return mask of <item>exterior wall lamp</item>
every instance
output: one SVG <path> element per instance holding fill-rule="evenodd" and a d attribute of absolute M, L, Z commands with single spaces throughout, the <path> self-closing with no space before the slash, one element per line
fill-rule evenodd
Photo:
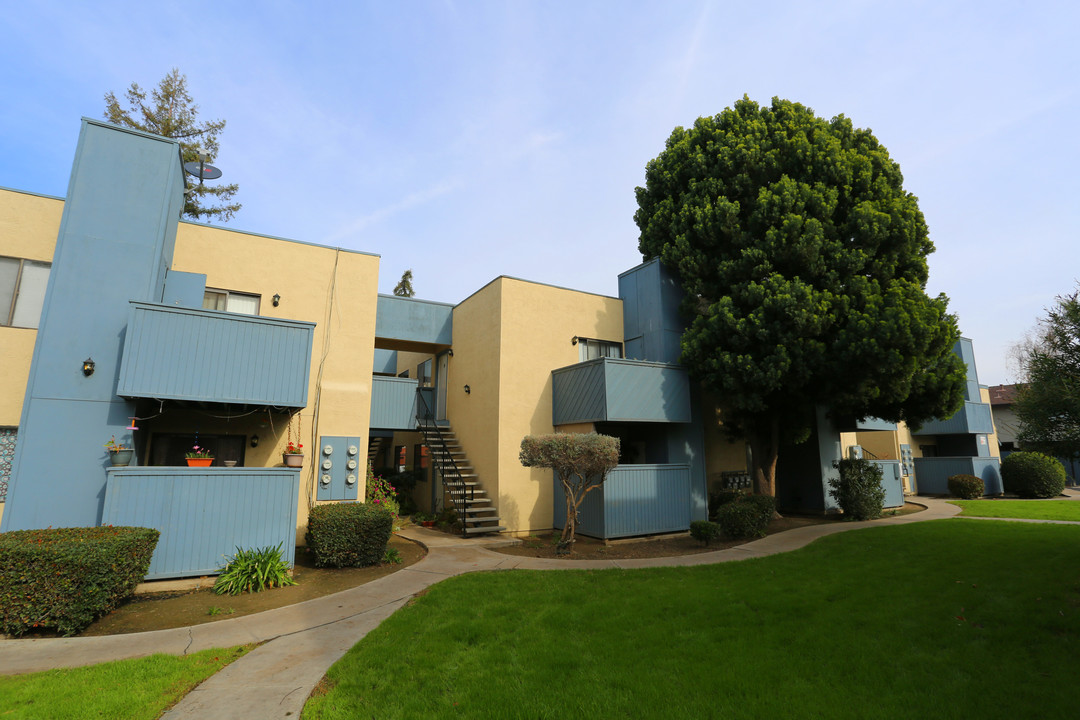
<path fill-rule="evenodd" d="M 82 371 L 85 376 L 89 377 L 94 373 L 95 369 L 95 363 L 91 358 L 87 358 L 82 364 Z"/>
<path fill-rule="evenodd" d="M 257 447 L 259 443 L 259 436 L 257 435 L 252 435 L 250 441 L 250 446 L 253 448 Z"/>
<path fill-rule="evenodd" d="M 573 345 L 577 345 L 578 343 L 579 338 L 578 336 L 574 336 L 571 340 L 571 344 Z"/>
<path fill-rule="evenodd" d="M 275 293 L 272 298 L 272 303 L 274 307 L 278 307 L 280 302 L 281 297 L 280 294 Z"/>
<path fill-rule="evenodd" d="M 471 389 L 469 385 L 467 383 L 464 387 L 464 392 L 467 394 L 471 394 Z"/>

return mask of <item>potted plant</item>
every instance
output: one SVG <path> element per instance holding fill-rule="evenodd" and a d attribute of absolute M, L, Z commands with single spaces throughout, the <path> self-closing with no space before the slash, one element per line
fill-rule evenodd
<path fill-rule="evenodd" d="M 194 445 L 191 451 L 187 452 L 185 456 L 189 467 L 207 467 L 211 465 L 214 459 L 209 450 L 198 445 Z"/>
<path fill-rule="evenodd" d="M 286 467 L 302 467 L 304 458 L 303 445 L 300 443 L 295 443 L 290 440 L 285 448 L 283 452 L 283 462 Z"/>
<path fill-rule="evenodd" d="M 435 523 L 434 517 L 423 512 L 417 512 L 412 515 L 412 519 L 415 524 L 428 528 L 434 527 Z"/>
<path fill-rule="evenodd" d="M 104 446 L 109 454 L 110 459 L 112 466 L 125 466 L 129 465 L 134 452 L 132 447 L 121 442 L 117 442 L 114 435 Z"/>

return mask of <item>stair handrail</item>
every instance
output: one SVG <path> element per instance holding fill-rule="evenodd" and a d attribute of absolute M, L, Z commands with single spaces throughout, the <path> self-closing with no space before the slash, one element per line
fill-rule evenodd
<path fill-rule="evenodd" d="M 444 482 L 448 474 L 444 470 L 444 463 L 448 463 L 451 471 L 449 475 L 456 477 L 462 492 L 462 502 L 459 508 L 452 492 L 448 493 L 452 504 L 459 513 L 462 524 L 462 536 L 467 536 L 467 523 L 468 515 L 466 511 L 470 502 L 474 500 L 474 487 L 467 486 L 459 468 L 450 452 L 442 433 L 434 418 L 433 414 L 425 399 L 421 388 L 417 386 L 416 395 L 416 419 L 425 443 L 428 447 L 433 461 L 438 467 Z M 436 448 L 432 446 L 432 432 L 440 452 L 436 452 Z M 443 461 L 437 460 L 441 456 Z"/>

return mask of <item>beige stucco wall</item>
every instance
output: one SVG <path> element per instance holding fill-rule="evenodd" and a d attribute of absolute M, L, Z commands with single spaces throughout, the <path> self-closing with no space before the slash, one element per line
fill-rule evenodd
<path fill-rule="evenodd" d="M 0 256 L 28 259 L 44 262 L 52 261 L 64 204 L 63 200 L 7 190 L 0 190 Z M 28 378 L 36 335 L 35 329 L 0 326 L 0 393 L 0 426 L 18 426 Z"/>
<path fill-rule="evenodd" d="M 616 299 L 501 276 L 458 305 L 454 311 L 454 356 L 450 361 L 447 401 L 448 416 L 487 493 L 496 501 L 502 523 L 511 534 L 552 528 L 552 471 L 522 467 L 518 458 L 520 442 L 525 435 L 553 433 L 551 370 L 579 362 L 579 347 L 570 343 L 574 335 L 621 342 L 623 329 L 622 302 Z M 471 394 L 464 394 L 464 384 L 470 385 Z"/>
<path fill-rule="evenodd" d="M 314 503 L 317 479 L 313 459 L 318 447 L 317 436 L 359 437 L 361 457 L 366 457 L 369 424 L 379 260 L 377 256 L 189 223 L 179 223 L 172 269 L 207 275 L 206 287 L 261 295 L 259 315 L 315 322 L 307 407 L 301 410 L 302 441 L 309 452 L 302 472 L 298 520 L 298 539 L 302 539 L 309 506 Z M 248 464 L 279 465 L 287 436 L 286 427 L 275 418 L 259 431 L 260 447 L 249 458 Z M 274 294 L 282 296 L 278 308 L 271 304 Z M 357 489 L 362 499 L 365 489 L 362 481 Z"/>

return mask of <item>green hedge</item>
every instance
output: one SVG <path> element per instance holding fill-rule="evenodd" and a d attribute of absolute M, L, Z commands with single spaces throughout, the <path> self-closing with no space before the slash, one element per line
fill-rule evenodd
<path fill-rule="evenodd" d="M 743 539 L 765 537 L 765 531 L 775 512 L 775 498 L 764 495 L 746 495 L 719 507 L 717 514 L 717 523 L 725 536 L 732 539 Z"/>
<path fill-rule="evenodd" d="M 829 479 L 829 493 L 841 508 L 846 519 L 858 521 L 875 519 L 882 515 L 886 493 L 882 483 L 882 472 L 879 466 L 864 458 L 858 459 L 845 459 L 834 462 L 834 466 L 839 470 L 839 478 Z"/>
<path fill-rule="evenodd" d="M 965 474 L 958 474 L 948 478 L 947 482 L 949 491 L 952 496 L 962 499 L 977 499 L 982 497 L 985 492 L 984 483 L 982 479 L 976 476 Z"/>
<path fill-rule="evenodd" d="M 694 521 L 690 523 L 690 533 L 693 538 L 703 543 L 707 546 L 714 540 L 719 539 L 721 535 L 721 531 L 720 527 L 717 523 L 708 521 Z"/>
<path fill-rule="evenodd" d="M 1065 486 L 1066 475 L 1063 465 L 1056 459 L 1040 452 L 1012 452 L 1001 461 L 1001 474 L 1005 492 L 1015 494 L 1023 498 L 1049 498 L 1061 495 Z"/>
<path fill-rule="evenodd" d="M 307 548 L 314 553 L 317 566 L 349 567 L 374 565 L 382 561 L 393 527 L 393 516 L 388 510 L 361 503 L 336 503 L 315 506 L 310 511 L 306 536 Z"/>
<path fill-rule="evenodd" d="M 34 628 L 53 629 L 66 636 L 76 634 L 131 594 L 146 574 L 159 537 L 158 530 L 133 527 L 95 527 L 13 531 L 0 534 L 0 631 L 17 637 Z"/>
<path fill-rule="evenodd" d="M 716 491 L 710 492 L 708 498 L 708 512 L 710 520 L 715 520 L 719 511 L 720 507 L 744 497 L 748 493 L 735 489 L 722 489 Z"/>

